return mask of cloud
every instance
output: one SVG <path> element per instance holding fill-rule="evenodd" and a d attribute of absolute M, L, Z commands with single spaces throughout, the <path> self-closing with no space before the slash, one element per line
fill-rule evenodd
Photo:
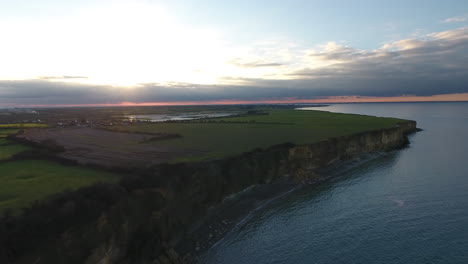
<path fill-rule="evenodd" d="M 335 42 L 329 42 L 322 46 L 322 50 L 319 52 L 315 52 L 308 55 L 318 60 L 327 61 L 344 62 L 356 59 L 360 59 L 372 56 L 376 53 L 375 52 L 355 49 L 347 46 L 343 46 Z"/>
<path fill-rule="evenodd" d="M 231 60 L 229 63 L 238 67 L 247 68 L 252 68 L 271 67 L 277 67 L 285 65 L 281 63 L 270 62 L 266 62 L 261 60 L 257 60 L 253 61 L 243 62 L 243 60 L 239 58 L 238 58 Z"/>
<path fill-rule="evenodd" d="M 468 14 L 466 14 L 462 16 L 448 18 L 441 21 L 443 23 L 455 23 L 468 21 Z"/>
<path fill-rule="evenodd" d="M 47 80 L 58 80 L 75 79 L 88 79 L 88 77 L 82 76 L 73 76 L 64 75 L 60 76 L 39 76 L 38 79 Z"/>
<path fill-rule="evenodd" d="M 432 81 L 443 80 L 449 82 L 466 80 L 468 73 L 468 31 L 468 27 L 454 30 L 430 34 L 418 39 L 406 39 L 388 43 L 375 50 L 361 50 L 334 44 L 332 49 L 329 44 L 321 51 L 309 55 L 323 64 L 327 64 L 329 66 L 316 68 L 304 67 L 288 74 L 300 78 L 308 77 L 313 79 L 322 78 L 357 80 L 395 80 Z"/>
<path fill-rule="evenodd" d="M 274 100 L 284 98 L 311 99 L 324 97 L 353 95 L 362 96 L 398 96 L 402 95 L 429 96 L 443 94 L 468 93 L 468 27 L 428 34 L 417 38 L 409 38 L 387 43 L 374 50 L 359 49 L 335 42 L 330 42 L 312 49 L 294 50 L 278 49 L 281 54 L 288 54 L 280 58 L 282 63 L 271 62 L 275 51 L 269 51 L 268 57 L 237 57 L 230 62 L 240 67 L 265 70 L 268 74 L 254 76 L 236 75 L 227 75 L 219 80 L 219 84 L 205 85 L 181 82 L 161 83 L 141 83 L 132 87 L 124 87 L 108 85 L 97 85 L 80 83 L 81 76 L 47 76 L 29 80 L 0 80 L 0 104 L 7 105 L 87 104 L 114 104 L 122 102 L 166 102 L 236 100 Z"/>

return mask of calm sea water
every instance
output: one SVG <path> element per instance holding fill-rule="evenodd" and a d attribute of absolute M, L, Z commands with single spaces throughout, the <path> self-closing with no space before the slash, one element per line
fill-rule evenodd
<path fill-rule="evenodd" d="M 320 108 L 327 111 L 398 117 L 417 121 L 419 127 L 425 129 L 410 138 L 411 144 L 409 148 L 380 157 L 341 173 L 338 178 L 320 185 L 303 189 L 274 202 L 227 235 L 222 241 L 206 255 L 206 264 L 261 264 L 362 263 L 468 263 L 468 103 L 382 103 L 378 104 L 343 104 Z"/>

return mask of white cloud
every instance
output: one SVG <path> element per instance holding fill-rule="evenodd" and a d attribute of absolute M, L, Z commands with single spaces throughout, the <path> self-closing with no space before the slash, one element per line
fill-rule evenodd
<path fill-rule="evenodd" d="M 468 21 L 468 14 L 466 14 L 462 16 L 448 18 L 441 21 L 443 23 L 456 23 Z"/>

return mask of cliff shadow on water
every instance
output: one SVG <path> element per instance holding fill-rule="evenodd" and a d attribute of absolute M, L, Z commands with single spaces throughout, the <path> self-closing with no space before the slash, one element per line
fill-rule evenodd
<path fill-rule="evenodd" d="M 209 162 L 170 164 L 161 164 L 145 170 L 134 172 L 131 177 L 124 177 L 118 185 L 101 184 L 54 196 L 46 201 L 34 205 L 19 216 L 5 215 L 0 222 L 0 263 L 6 263 L 160 263 L 181 263 L 194 260 L 193 255 L 197 255 L 210 247 L 217 241 L 247 213 L 273 198 L 283 195 L 301 183 L 314 183 L 327 178 L 323 169 L 346 160 L 350 160 L 368 153 L 398 149 L 408 144 L 407 135 L 416 131 L 416 122 L 410 121 L 394 127 L 334 138 L 313 144 L 300 145 L 284 144 L 250 152 L 237 156 Z M 244 191 L 239 197 L 231 196 Z"/>

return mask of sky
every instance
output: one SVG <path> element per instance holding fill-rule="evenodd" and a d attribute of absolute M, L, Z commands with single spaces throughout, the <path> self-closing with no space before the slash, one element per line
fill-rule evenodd
<path fill-rule="evenodd" d="M 326 0 L 291 0 L 287 1 L 261 0 L 217 1 L 213 0 L 129 1 L 0 0 L 0 107 L 33 106 L 207 104 L 308 102 L 468 101 L 468 0 L 432 0 L 394 1 L 364 0 L 348 1 Z"/>

